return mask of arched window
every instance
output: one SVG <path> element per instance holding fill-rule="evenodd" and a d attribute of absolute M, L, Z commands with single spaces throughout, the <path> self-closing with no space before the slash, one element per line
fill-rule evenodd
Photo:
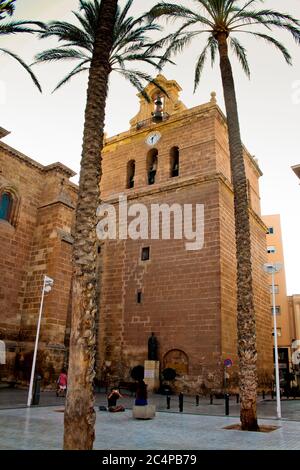
<path fill-rule="evenodd" d="M 134 160 L 130 160 L 127 165 L 127 188 L 129 189 L 134 187 L 135 169 L 135 162 Z"/>
<path fill-rule="evenodd" d="M 175 177 L 179 176 L 179 149 L 178 147 L 174 147 L 171 149 L 170 156 L 170 175 L 171 177 Z"/>
<path fill-rule="evenodd" d="M 13 200 L 12 196 L 11 194 L 7 192 L 3 192 L 0 197 L 0 219 L 7 220 L 5 221 L 10 221 L 11 219 Z"/>
<path fill-rule="evenodd" d="M 8 222 L 13 226 L 16 226 L 18 215 L 19 209 L 20 199 L 17 192 L 15 188 L 8 186 L 10 187 L 4 187 L 0 188 L 0 220 L 4 220 Z"/>
<path fill-rule="evenodd" d="M 151 185 L 155 183 L 156 173 L 157 173 L 158 159 L 158 153 L 157 149 L 153 149 L 149 151 L 147 158 L 147 166 L 148 180 L 148 184 Z"/>

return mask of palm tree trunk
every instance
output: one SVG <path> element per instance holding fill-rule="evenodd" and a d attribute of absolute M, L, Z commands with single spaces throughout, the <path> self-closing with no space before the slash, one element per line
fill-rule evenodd
<path fill-rule="evenodd" d="M 257 360 L 255 315 L 253 297 L 250 226 L 248 206 L 248 199 L 247 184 L 240 131 L 237 104 L 232 69 L 228 54 L 227 37 L 225 33 L 219 33 L 216 38 L 218 42 L 220 57 L 220 65 L 227 117 L 232 181 L 234 192 L 235 231 L 236 241 L 237 271 L 237 321 L 238 339 L 239 373 L 241 405 L 240 417 L 243 430 L 258 430 L 256 407 L 257 383 L 257 371 L 256 366 Z"/>
<path fill-rule="evenodd" d="M 76 209 L 75 236 L 73 252 L 72 320 L 70 342 L 70 354 L 68 376 L 68 386 L 64 422 L 64 450 L 87 450 L 92 449 L 95 435 L 95 419 L 93 386 L 95 355 L 95 317 L 97 313 L 99 303 L 96 294 L 97 280 L 96 271 L 97 244 L 96 233 L 96 211 L 100 201 L 101 160 L 100 155 L 103 145 L 103 133 L 108 82 L 110 71 L 109 58 L 113 42 L 113 31 L 118 0 L 102 0 L 98 26 L 89 76 L 86 107 L 78 201 Z"/>

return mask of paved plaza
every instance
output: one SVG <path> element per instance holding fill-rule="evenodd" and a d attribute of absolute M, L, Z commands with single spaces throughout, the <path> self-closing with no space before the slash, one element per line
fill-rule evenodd
<path fill-rule="evenodd" d="M 225 430 L 224 427 L 238 422 L 237 418 L 176 413 L 158 412 L 153 420 L 133 420 L 131 409 L 121 413 L 113 413 L 97 411 L 95 450 L 244 450 L 300 450 L 300 423 L 295 421 L 289 421 L 261 420 L 260 424 L 277 425 L 278 429 L 269 433 L 244 432 L 235 430 Z M 63 430 L 63 407 L 38 407 L 29 409 L 8 409 L 0 411 L 0 449 L 21 450 L 58 450 L 62 448 Z"/>
<path fill-rule="evenodd" d="M 106 411 L 99 411 L 99 405 L 106 405 L 105 394 L 96 394 L 96 408 L 97 412 L 95 449 L 102 450 L 260 450 L 300 450 L 300 400 L 282 400 L 283 417 L 280 421 L 276 419 L 276 400 L 259 400 L 258 407 L 261 425 L 278 426 L 277 430 L 267 433 L 257 433 L 223 429 L 227 426 L 238 423 L 239 406 L 233 396 L 231 400 L 229 417 L 224 416 L 224 400 L 214 400 L 214 404 L 210 406 L 208 398 L 201 399 L 198 407 L 192 397 L 185 397 L 183 414 L 178 412 L 178 397 L 171 396 L 171 409 L 166 410 L 166 397 L 162 395 L 153 395 L 149 401 L 156 404 L 158 411 L 154 420 L 133 420 L 132 413 L 133 398 L 130 394 L 121 399 L 127 410 L 122 413 L 110 413 Z M 53 450 L 62 448 L 64 399 L 56 397 L 54 392 L 45 392 L 41 393 L 40 406 L 28 408 L 25 407 L 27 392 L 23 390 L 7 390 L 0 390 L 0 449 L 23 450 Z"/>

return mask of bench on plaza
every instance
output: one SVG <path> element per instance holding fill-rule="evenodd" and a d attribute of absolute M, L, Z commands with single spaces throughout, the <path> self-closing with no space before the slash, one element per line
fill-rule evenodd
<path fill-rule="evenodd" d="M 132 410 L 133 414 L 133 418 L 138 419 L 151 419 L 155 417 L 156 411 L 156 407 L 155 405 L 151 405 L 147 404 L 149 405 L 139 406 L 134 405 Z"/>

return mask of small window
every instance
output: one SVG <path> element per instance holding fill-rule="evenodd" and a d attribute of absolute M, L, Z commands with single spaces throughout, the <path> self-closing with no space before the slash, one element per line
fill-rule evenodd
<path fill-rule="evenodd" d="M 143 247 L 142 250 L 141 255 L 141 259 L 142 261 L 146 261 L 150 259 L 150 247 Z"/>
<path fill-rule="evenodd" d="M 136 161 L 132 160 L 128 162 L 127 167 L 127 188 L 130 189 L 134 187 L 135 173 L 135 162 Z"/>
<path fill-rule="evenodd" d="M 275 313 L 276 315 L 280 315 L 281 313 L 281 307 L 277 305 L 276 307 L 275 305 Z M 273 307 L 270 308 L 271 314 L 273 314 Z"/>
<path fill-rule="evenodd" d="M 282 335 L 282 328 L 278 328 L 276 329 L 277 333 L 277 337 L 281 337 Z M 274 331 L 273 329 L 272 336 L 274 336 Z"/>
<path fill-rule="evenodd" d="M 267 249 L 267 251 L 269 254 L 276 253 L 276 247 L 274 246 L 268 246 Z"/>
<path fill-rule="evenodd" d="M 274 234 L 274 227 L 268 227 L 267 234 Z"/>
<path fill-rule="evenodd" d="M 171 177 L 175 177 L 179 176 L 179 148 L 177 147 L 173 147 L 171 150 L 171 168 L 170 175 Z"/>
<path fill-rule="evenodd" d="M 142 303 L 142 293 L 143 292 L 139 291 L 137 293 L 137 303 L 140 304 Z"/>
<path fill-rule="evenodd" d="M 278 285 L 274 285 L 274 293 L 277 294 L 279 293 L 279 287 Z M 272 285 L 270 285 L 269 287 L 269 291 L 272 295 Z"/>
<path fill-rule="evenodd" d="M 0 219 L 1 219 L 5 220 L 10 222 L 12 209 L 13 199 L 10 193 L 6 192 L 5 192 L 1 195 L 0 204 Z"/>

